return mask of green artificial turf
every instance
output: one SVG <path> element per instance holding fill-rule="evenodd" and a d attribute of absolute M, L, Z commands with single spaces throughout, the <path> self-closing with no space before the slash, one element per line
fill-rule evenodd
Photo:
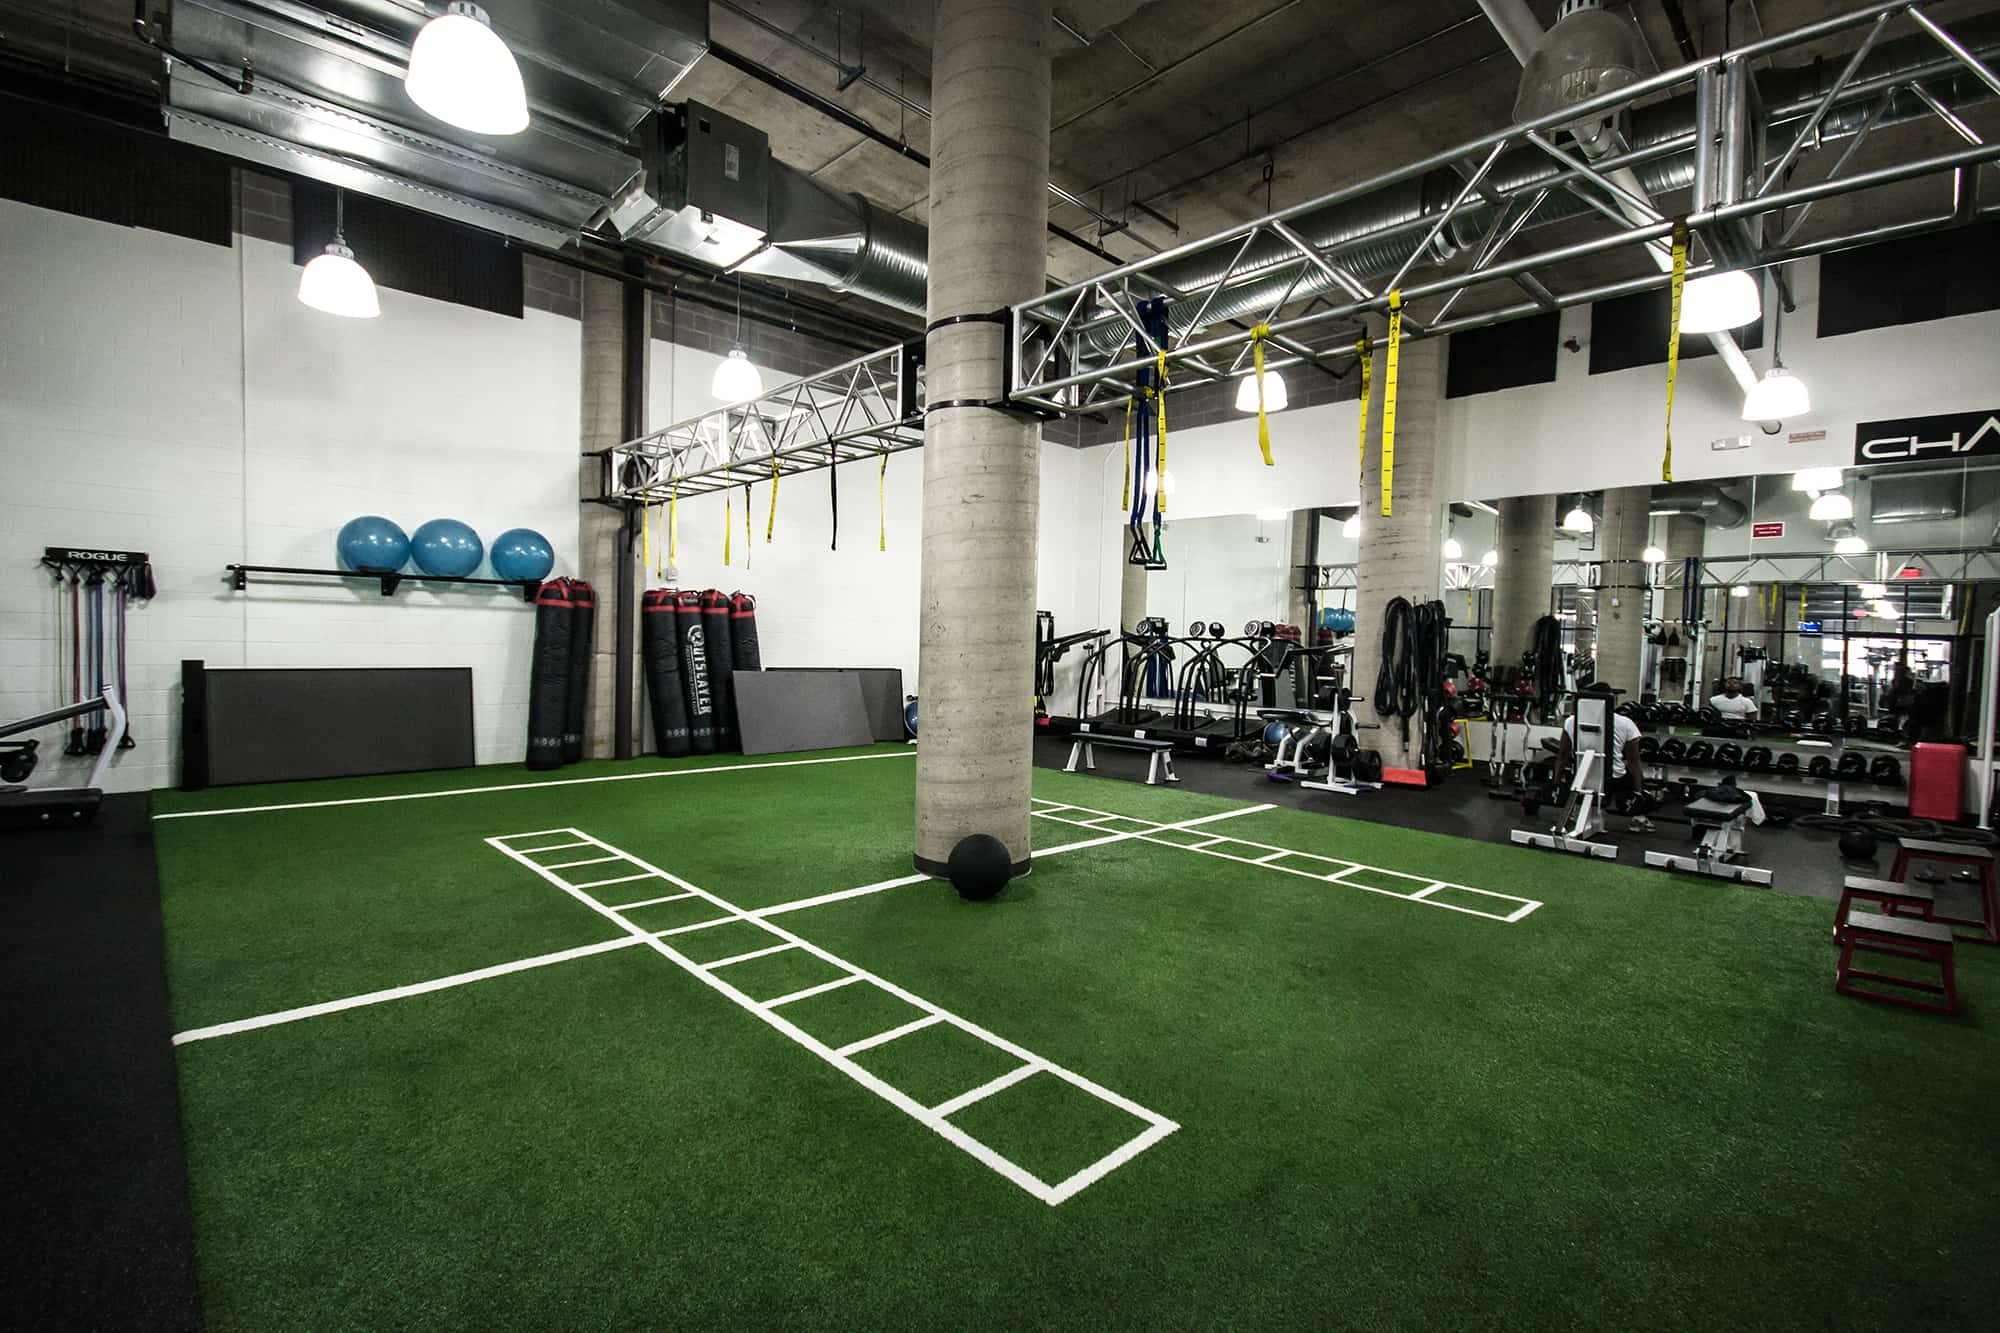
<path fill-rule="evenodd" d="M 1515 925 L 1134 839 L 1048 857 L 987 905 L 926 882 L 780 915 L 773 924 L 1181 1126 L 1059 1207 L 1044 1204 L 645 945 L 179 1047 L 204 1294 L 215 1328 L 1159 1326 L 1896 1328 L 1985 1324 L 2000 1298 L 1992 1235 L 2000 1221 L 1996 951 L 1960 947 L 1961 1017 L 1917 1015 L 1834 995 L 1827 902 L 1296 811 L 1270 810 L 1215 822 L 1210 833 L 1369 864 L 1393 893 L 1440 879 L 1544 902 Z M 571 825 L 748 909 L 908 875 L 913 765 L 903 750 L 880 759 L 158 822 L 176 1027 L 225 1022 L 611 939 L 621 930 L 482 840 Z M 1050 1182 L 1129 1141 L 1145 1122 L 1050 1073 L 1038 1073 L 953 1115 L 950 1122 Z M 870 1074 L 929 1106 L 1009 1071 L 1018 1060 L 943 1022 L 853 1057 Z M 161 813 L 502 785 L 524 775 L 500 769 L 160 798 Z M 812 1040 L 840 1046 L 924 1015 L 901 998 L 861 982 L 777 1010 Z M 1038 770 L 1038 796 L 1165 823 L 1239 808 L 1219 798 Z M 761 1000 L 840 976 L 833 964 L 790 950 L 716 974 Z M 735 924 L 666 939 L 697 962 L 751 949 L 772 937 Z M 563 778 L 716 766 L 719 760 L 564 769 Z M 657 879 L 600 890 L 609 903 L 676 891 Z M 651 931 L 690 919 L 677 902 L 632 912 Z M 1037 820 L 1039 847 L 1103 834 Z"/>

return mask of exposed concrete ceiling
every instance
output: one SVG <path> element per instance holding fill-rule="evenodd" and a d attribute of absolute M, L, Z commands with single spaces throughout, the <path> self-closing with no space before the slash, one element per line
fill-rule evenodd
<path fill-rule="evenodd" d="M 1499 128 L 1510 120 L 1519 68 L 1473 0 L 1233 0 L 1060 0 L 1050 34 L 1054 58 L 1051 175 L 1085 206 L 1052 201 L 1051 220 L 1113 256 L 1132 260 L 1332 190 Z M 879 130 L 927 153 L 932 0 L 713 0 L 711 38 L 844 107 Z M 765 130 L 777 158 L 915 220 L 925 217 L 929 184 L 924 166 L 712 57 L 698 62 L 672 95 L 705 102 Z M 158 60 L 129 37 L 132 10 L 127 0 L 0 0 L 0 51 L 22 48 L 68 69 L 147 79 Z M 1668 67 L 1686 60 L 1669 11 L 1679 11 L 1695 54 L 1796 27 L 1828 13 L 1826 0 L 1610 0 L 1637 23 L 1652 62 Z M 1945 183 L 1931 181 L 1830 201 L 1817 208 L 1804 236 L 1935 212 L 1943 206 Z M 1942 152 L 1958 141 L 1934 120 L 1884 133 L 1857 156 L 1856 167 L 1921 150 Z M 1605 256 L 1547 279 L 1560 292 L 1644 272 L 1646 260 L 1633 253 Z M 1109 260 L 1052 235 L 1049 273 L 1065 283 L 1103 271 Z M 1996 12 L 1995 0 L 1934 0 L 1926 9 L 1945 24 Z M 1602 228 L 1586 220 L 1537 232 L 1536 248 Z M 1965 112 L 1976 131 L 2000 134 L 2000 108 L 1990 103 Z M 850 296 L 854 307 L 903 323 L 909 318 Z M 1801 178 L 1821 176 L 1833 152 L 1805 161 Z M 1541 22 L 1552 22 L 1557 0 L 1528 0 Z M 1484 305 L 1470 293 L 1462 313 Z"/>

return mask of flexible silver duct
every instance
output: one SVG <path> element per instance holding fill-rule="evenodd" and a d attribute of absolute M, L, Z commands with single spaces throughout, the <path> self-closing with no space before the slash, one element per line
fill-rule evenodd
<path fill-rule="evenodd" d="M 743 271 L 822 282 L 834 289 L 921 314 L 926 303 L 928 233 L 923 226 L 876 207 L 859 194 L 833 191 L 805 174 L 773 160 L 770 187 L 768 248 L 741 264 Z"/>
<path fill-rule="evenodd" d="M 1747 520 L 1749 513 L 1747 506 L 1715 484 L 1702 481 L 1656 485 L 1652 488 L 1648 514 L 1654 517 L 1680 515 L 1699 517 L 1714 528 L 1733 529 Z"/>

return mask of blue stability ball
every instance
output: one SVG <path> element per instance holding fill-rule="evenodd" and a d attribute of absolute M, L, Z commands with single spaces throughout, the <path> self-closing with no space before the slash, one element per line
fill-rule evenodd
<path fill-rule="evenodd" d="M 421 525 L 411 539 L 412 554 L 418 567 L 424 574 L 447 577 L 471 576 L 479 567 L 485 552 L 481 540 L 468 525 L 453 519 L 433 519 Z"/>
<path fill-rule="evenodd" d="M 554 552 L 547 538 L 532 529 L 514 528 L 504 532 L 494 539 L 490 553 L 491 564 L 496 577 L 512 581 L 541 581 L 550 573 L 554 562 Z"/>
<path fill-rule="evenodd" d="M 350 569 L 368 573 L 392 573 L 400 570 L 410 556 L 410 539 L 396 523 L 382 516 L 367 515 L 354 518 L 342 526 L 337 535 L 336 546 L 338 559 Z"/>

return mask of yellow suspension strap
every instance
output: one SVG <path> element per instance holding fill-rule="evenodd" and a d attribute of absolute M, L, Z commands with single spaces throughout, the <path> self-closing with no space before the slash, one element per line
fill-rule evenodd
<path fill-rule="evenodd" d="M 1384 386 L 1384 407 L 1382 433 L 1381 514 L 1385 517 L 1392 517 L 1392 485 L 1402 317 L 1402 300 L 1399 289 L 1389 292 L 1389 320 L 1387 361 Z"/>
<path fill-rule="evenodd" d="M 1157 471 L 1155 481 L 1155 494 L 1156 550 L 1158 516 L 1166 509 L 1167 421 L 1166 398 L 1168 375 L 1167 355 L 1163 349 L 1158 352 L 1156 398 Z"/>
<path fill-rule="evenodd" d="M 880 457 L 878 472 L 878 503 L 879 521 L 878 550 L 886 553 L 886 478 L 887 452 L 883 451 Z"/>
<path fill-rule="evenodd" d="M 724 561 L 726 568 L 731 562 L 731 536 L 733 532 L 733 496 L 725 490 L 725 528 Z"/>
<path fill-rule="evenodd" d="M 670 571 L 677 571 L 677 500 L 679 481 L 677 474 L 672 484 L 667 514 L 668 542 L 668 565 Z"/>
<path fill-rule="evenodd" d="M 650 487 L 642 488 L 641 502 L 642 506 L 642 555 L 641 574 L 642 580 L 653 567 L 651 536 L 651 512 L 653 507 L 650 500 Z"/>
<path fill-rule="evenodd" d="M 1129 513 L 1131 502 L 1130 488 L 1132 471 L 1131 456 L 1133 417 L 1136 395 L 1128 396 L 1125 418 L 1124 451 L 1124 473 L 1121 494 L 1121 512 Z"/>
<path fill-rule="evenodd" d="M 771 462 L 771 492 L 769 512 L 767 518 L 766 545 L 771 543 L 774 526 L 779 483 L 779 465 L 777 455 L 774 451 Z"/>
<path fill-rule="evenodd" d="M 1372 341 L 1364 334 L 1356 341 L 1355 348 L 1360 368 L 1359 393 L 1359 465 L 1361 473 L 1365 471 L 1366 438 L 1372 377 Z"/>
<path fill-rule="evenodd" d="M 1271 333 L 1268 324 L 1259 323 L 1251 331 L 1257 394 L 1258 436 L 1263 462 L 1267 466 L 1275 466 L 1271 450 L 1266 410 L 1264 376 L 1264 343 Z"/>
<path fill-rule="evenodd" d="M 1672 440 L 1671 427 L 1678 368 L 1680 336 L 1689 234 L 1685 217 L 1674 220 L 1672 231 L 1671 301 L 1668 359 L 1665 440 L 1661 477 L 1663 482 L 1672 482 Z"/>
<path fill-rule="evenodd" d="M 752 483 L 745 481 L 743 487 L 745 494 L 745 507 L 746 561 L 745 568 L 749 569 L 752 549 L 754 545 L 752 523 Z"/>

